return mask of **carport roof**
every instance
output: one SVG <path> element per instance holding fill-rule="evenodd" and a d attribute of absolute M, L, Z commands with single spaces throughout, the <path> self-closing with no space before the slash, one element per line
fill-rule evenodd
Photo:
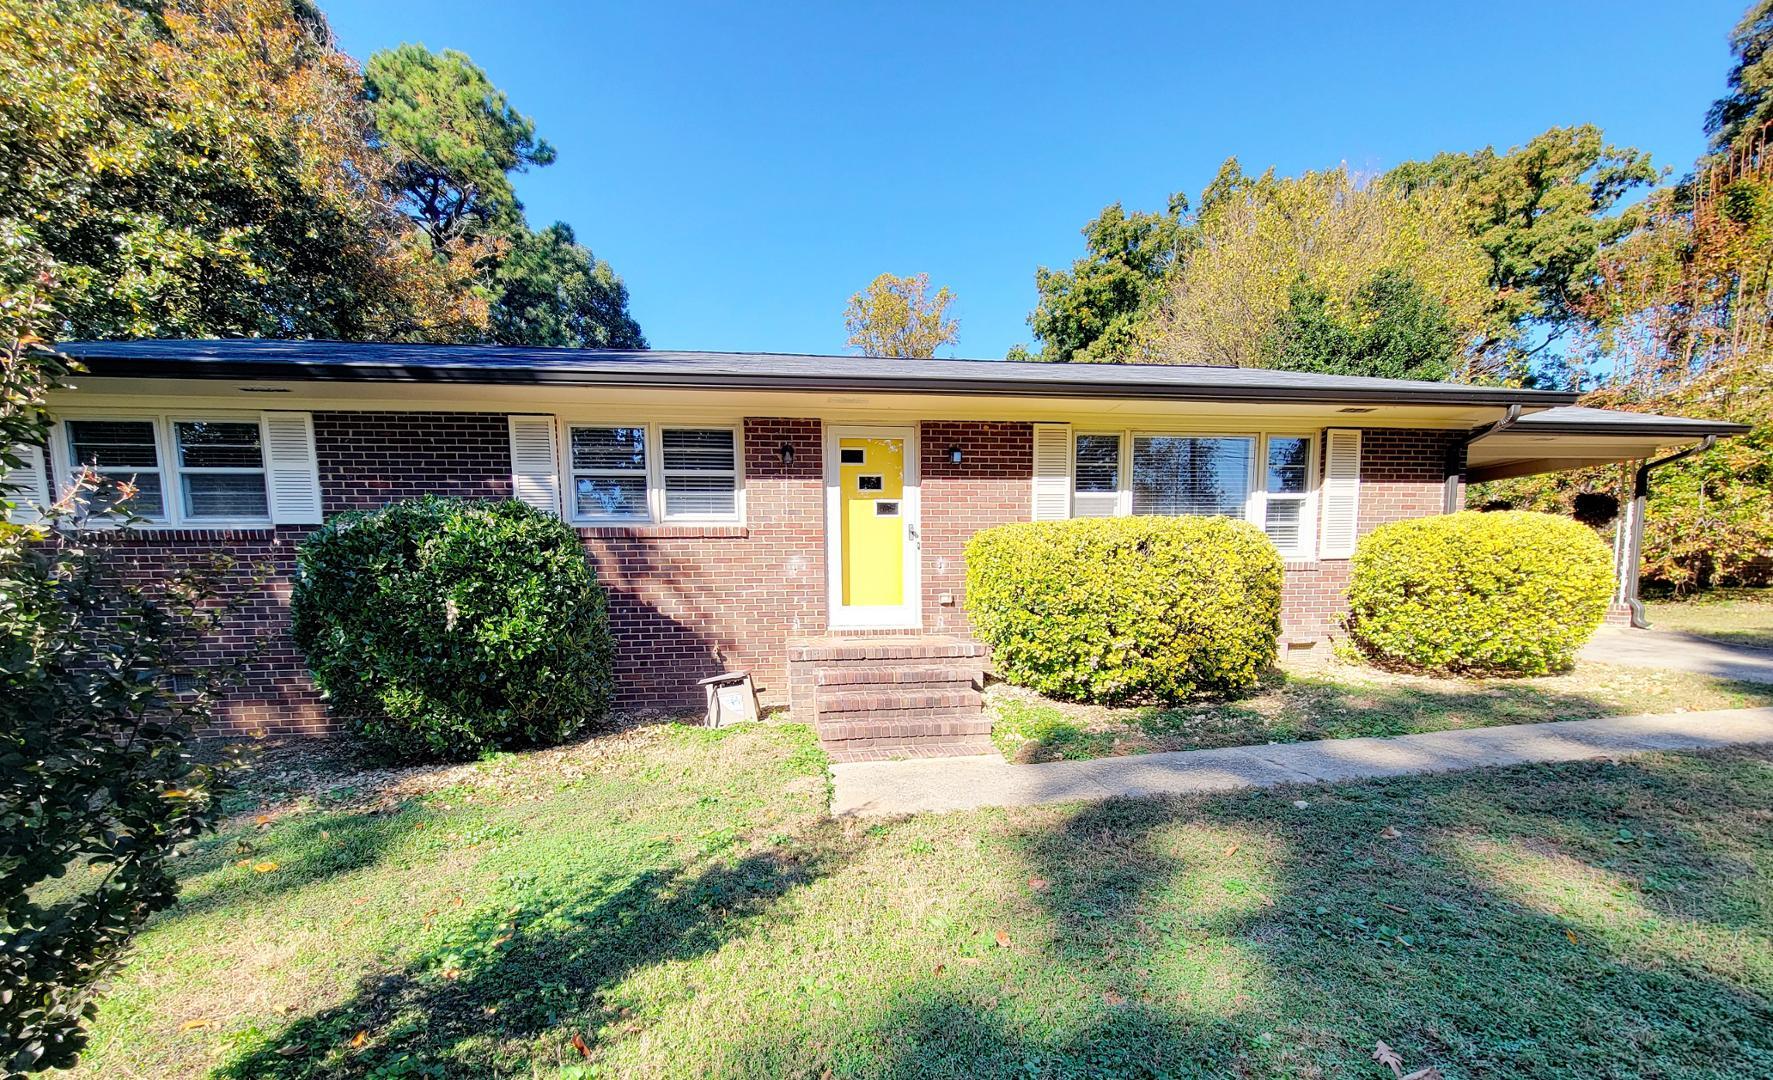
<path fill-rule="evenodd" d="M 1750 427 L 1737 423 L 1570 405 L 1523 415 L 1511 426 L 1473 442 L 1467 452 L 1467 478 L 1473 482 L 1498 479 L 1647 458 L 1664 449 L 1690 445 L 1710 436 L 1725 437 L 1745 433 Z"/>

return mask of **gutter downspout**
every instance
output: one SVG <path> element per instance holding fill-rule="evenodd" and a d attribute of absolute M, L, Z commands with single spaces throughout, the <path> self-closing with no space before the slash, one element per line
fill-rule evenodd
<path fill-rule="evenodd" d="M 1706 435 L 1700 443 L 1660 459 L 1646 462 L 1636 470 L 1633 497 L 1628 510 L 1628 520 L 1621 526 L 1625 537 L 1616 568 L 1617 587 L 1615 603 L 1630 607 L 1632 627 L 1647 630 L 1649 626 L 1639 594 L 1640 565 L 1650 474 L 1652 470 L 1707 450 L 1714 446 L 1718 435 Z"/>
<path fill-rule="evenodd" d="M 1459 491 L 1464 472 L 1465 454 L 1471 444 L 1509 428 L 1520 418 L 1521 404 L 1510 404 L 1503 418 L 1491 424 L 1468 432 L 1448 447 L 1444 474 L 1443 495 L 1443 514 L 1452 514 L 1459 510 Z"/>

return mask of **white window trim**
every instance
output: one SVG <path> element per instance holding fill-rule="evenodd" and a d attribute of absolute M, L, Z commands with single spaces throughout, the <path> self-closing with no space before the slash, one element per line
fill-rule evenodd
<path fill-rule="evenodd" d="M 176 514 L 181 521 L 192 526 L 211 527 L 239 522 L 270 525 L 271 496 L 269 488 L 268 447 L 269 439 L 262 414 L 249 418 L 177 413 L 165 415 L 165 438 L 170 456 L 167 464 L 172 476 L 172 490 L 167 493 L 169 512 Z M 260 466 L 256 469 L 240 467 L 187 467 L 183 465 L 177 435 L 178 423 L 254 423 L 259 429 Z M 265 491 L 266 515 L 262 518 L 234 518 L 185 514 L 183 479 L 186 474 L 215 475 L 257 475 Z"/>
<path fill-rule="evenodd" d="M 1169 437 L 1215 439 L 1251 439 L 1253 446 L 1248 496 L 1242 518 L 1262 530 L 1266 526 L 1268 442 L 1272 438 L 1304 438 L 1310 446 L 1306 490 L 1303 496 L 1301 543 L 1297 548 L 1279 551 L 1283 558 L 1294 562 L 1315 558 L 1319 496 L 1322 429 L 1296 428 L 1278 428 L 1253 431 L 1208 431 L 1160 428 L 1122 428 L 1075 426 L 1072 435 L 1072 495 L 1074 506 L 1076 498 L 1076 440 L 1083 435 L 1116 436 L 1119 440 L 1117 508 L 1114 516 L 1132 516 L 1132 474 L 1135 439 L 1143 437 Z"/>
<path fill-rule="evenodd" d="M 1316 551 L 1316 517 L 1319 481 L 1318 473 L 1321 433 L 1307 430 L 1275 430 L 1262 432 L 1258 468 L 1258 483 L 1251 500 L 1256 503 L 1256 524 L 1266 532 L 1267 504 L 1271 493 L 1267 490 L 1269 441 L 1275 438 L 1302 438 L 1308 445 L 1308 458 L 1306 466 L 1306 487 L 1303 493 L 1284 496 L 1301 504 L 1300 535 L 1298 545 L 1292 549 L 1277 548 L 1284 559 L 1298 561 L 1313 559 Z"/>
<path fill-rule="evenodd" d="M 157 464 L 155 469 L 136 468 L 131 475 L 153 472 L 160 476 L 163 514 L 153 517 L 141 516 L 140 529 L 167 529 L 268 528 L 272 526 L 267 456 L 268 438 L 262 413 L 220 410 L 196 411 L 76 411 L 59 413 L 50 434 L 50 482 L 57 498 L 67 495 L 76 468 L 66 422 L 90 421 L 145 422 L 152 425 Z M 174 423 L 201 421 L 257 424 L 260 434 L 261 467 L 257 470 L 241 468 L 198 468 L 186 471 L 179 464 Z M 212 517 L 183 514 L 182 474 L 187 471 L 202 473 L 217 472 L 256 473 L 265 481 L 267 512 L 263 517 Z M 102 468 L 104 474 L 122 475 L 123 469 Z M 94 527 L 110 527 L 110 522 L 93 522 Z"/>
<path fill-rule="evenodd" d="M 643 421 L 631 418 L 599 419 L 558 417 L 557 422 L 563 502 L 571 523 L 589 526 L 693 525 L 698 524 L 739 525 L 746 520 L 744 431 L 742 422 L 690 420 Z M 581 476 L 618 475 L 615 471 L 574 469 L 572 458 L 571 435 L 574 428 L 634 428 L 643 430 L 647 501 L 646 515 L 582 515 L 577 510 L 576 480 Z M 730 474 L 734 482 L 734 513 L 723 515 L 667 514 L 662 436 L 665 430 L 719 430 L 733 433 L 734 467 Z M 672 470 L 675 475 L 729 475 L 707 470 Z"/>
<path fill-rule="evenodd" d="M 1132 515 L 1133 473 L 1136 439 L 1143 437 L 1194 438 L 1201 439 L 1245 439 L 1250 441 L 1252 448 L 1250 468 L 1247 478 L 1248 490 L 1244 503 L 1242 519 L 1261 527 L 1261 519 L 1257 516 L 1258 492 L 1263 473 L 1260 468 L 1263 445 L 1263 433 L 1255 431 L 1207 432 L 1184 430 L 1152 429 L 1131 429 L 1127 433 L 1123 444 L 1126 456 L 1124 491 L 1124 502 L 1127 516 Z"/>
<path fill-rule="evenodd" d="M 648 524 L 657 518 L 656 490 L 653 463 L 656 435 L 648 423 L 629 420 L 613 421 L 565 421 L 561 423 L 559 441 L 561 457 L 562 498 L 571 521 L 599 525 L 625 525 Z M 573 462 L 572 432 L 574 428 L 601 429 L 631 428 L 643 431 L 643 461 L 641 470 L 578 469 Z M 646 492 L 646 511 L 641 514 L 619 515 L 597 514 L 580 514 L 577 509 L 577 480 L 582 477 L 638 475 L 643 478 Z"/>
<path fill-rule="evenodd" d="M 1130 455 L 1130 434 L 1124 430 L 1085 428 L 1073 428 L 1071 440 L 1072 464 L 1071 477 L 1073 516 L 1076 516 L 1077 497 L 1082 494 L 1103 494 L 1099 492 L 1086 493 L 1078 491 L 1077 482 L 1078 472 L 1077 443 L 1081 436 L 1109 436 L 1117 439 L 1115 508 L 1111 516 L 1129 516 L 1131 496 Z"/>

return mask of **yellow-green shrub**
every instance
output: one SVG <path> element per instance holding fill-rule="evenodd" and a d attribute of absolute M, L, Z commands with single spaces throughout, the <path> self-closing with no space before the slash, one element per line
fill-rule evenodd
<path fill-rule="evenodd" d="M 1375 661 L 1427 671 L 1533 675 L 1564 669 L 1604 619 L 1614 584 L 1610 551 L 1592 530 L 1568 518 L 1542 513 L 1512 512 L 1467 512 L 1385 524 L 1360 540 L 1352 560 L 1348 626 L 1358 646 Z"/>
<path fill-rule="evenodd" d="M 1226 693 L 1251 689 L 1277 656 L 1282 563 L 1264 533 L 1247 523 L 1224 518 L 1129 517 L 1012 524 L 981 531 L 967 543 L 967 608 L 976 634 L 991 647 L 997 672 L 1006 680 L 1061 699 L 1108 703 L 1141 700 L 1174 701 L 1196 693 Z"/>

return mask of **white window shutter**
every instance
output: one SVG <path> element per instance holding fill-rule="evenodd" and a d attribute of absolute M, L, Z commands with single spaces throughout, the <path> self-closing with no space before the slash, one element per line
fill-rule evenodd
<path fill-rule="evenodd" d="M 1321 495 L 1322 509 L 1321 556 L 1327 558 L 1347 558 L 1353 554 L 1357 537 L 1361 446 L 1361 432 L 1357 429 L 1329 429 L 1326 434 L 1325 469 Z"/>
<path fill-rule="evenodd" d="M 550 513 L 560 514 L 560 488 L 554 442 L 554 419 L 549 416 L 514 416 L 508 416 L 512 467 L 512 485 L 515 498 Z"/>
<path fill-rule="evenodd" d="M 271 520 L 276 525 L 317 524 L 322 521 L 322 502 L 311 413 L 303 412 L 266 412 L 262 414 L 265 444 L 267 493 Z"/>
<path fill-rule="evenodd" d="M 1032 520 L 1065 520 L 1071 516 L 1072 462 L 1071 428 L 1069 424 L 1034 424 L 1033 429 L 1033 481 Z"/>
<path fill-rule="evenodd" d="M 44 466 L 44 455 L 41 448 L 33 445 L 14 447 L 14 453 L 24 461 L 19 467 L 6 470 L 4 478 L 5 498 L 14 505 L 8 517 L 14 524 L 28 524 L 39 520 L 41 507 L 51 504 L 48 482 Z"/>

